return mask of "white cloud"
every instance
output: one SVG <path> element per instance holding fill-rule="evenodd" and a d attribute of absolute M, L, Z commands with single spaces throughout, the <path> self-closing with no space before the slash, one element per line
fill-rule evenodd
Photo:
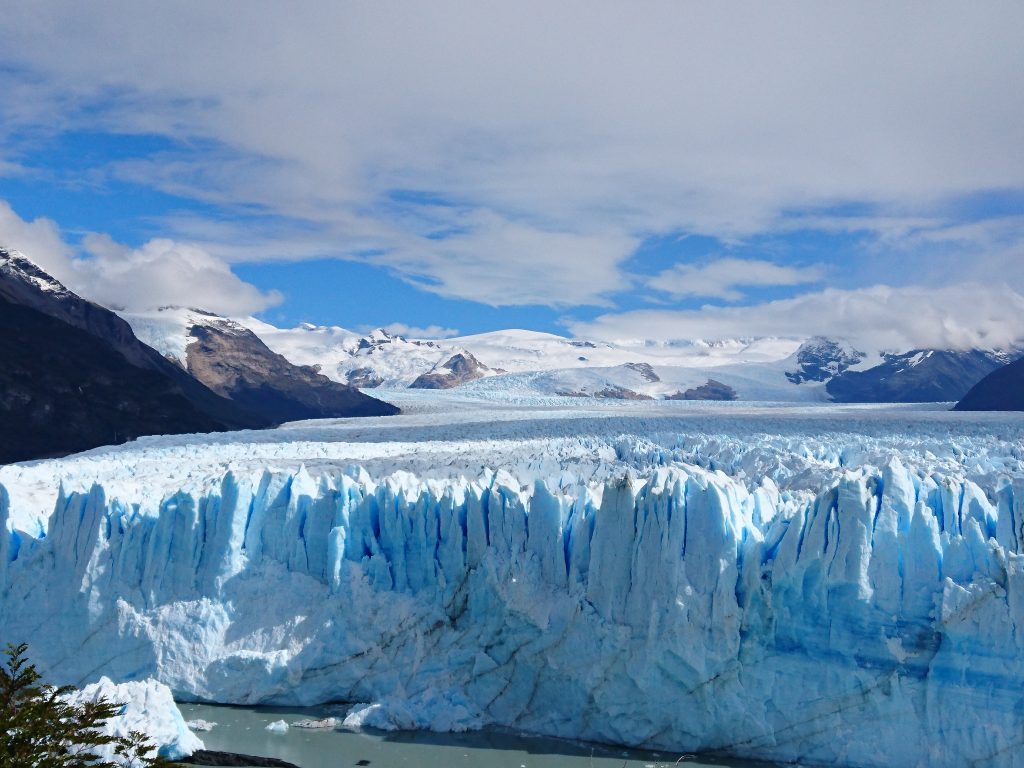
<path fill-rule="evenodd" d="M 6 201 L 0 200 L 0 247 L 18 250 L 28 256 L 53 276 L 63 281 L 73 276 L 72 262 L 73 250 L 64 240 L 57 224 L 50 219 L 40 218 L 30 221 L 21 218 Z"/>
<path fill-rule="evenodd" d="M 394 322 L 383 327 L 389 334 L 402 336 L 406 338 L 419 339 L 444 339 L 454 337 L 459 335 L 458 329 L 446 328 L 435 324 L 424 327 L 411 326 L 400 322 Z"/>
<path fill-rule="evenodd" d="M 821 281 L 824 276 L 823 266 L 793 267 L 762 260 L 724 257 L 701 265 L 677 263 L 646 282 L 650 287 L 669 294 L 676 298 L 691 297 L 714 298 L 737 302 L 745 294 L 739 288 L 782 286 L 793 286 Z"/>
<path fill-rule="evenodd" d="M 88 256 L 78 257 L 74 248 L 66 242 L 57 224 L 49 219 L 23 220 L 5 201 L 0 201 L 0 245 L 19 250 L 74 291 L 86 298 L 116 309 L 141 310 L 167 305 L 190 306 L 227 315 L 243 316 L 261 311 L 281 301 L 281 295 L 274 291 L 265 293 L 238 278 L 226 263 L 197 246 L 166 239 L 153 239 L 136 249 L 119 244 L 106 235 L 91 234 L 83 238 L 82 245 Z"/>
<path fill-rule="evenodd" d="M 82 244 L 92 257 L 76 261 L 77 288 L 85 295 L 103 305 L 130 310 L 141 310 L 168 305 L 178 305 L 198 308 L 226 315 L 243 316 L 257 313 L 282 301 L 282 296 L 276 292 L 265 293 L 238 278 L 228 265 L 196 246 L 167 239 L 153 239 L 136 249 L 125 247 L 102 235 L 89 235 Z"/>
<path fill-rule="evenodd" d="M 154 133 L 181 141 L 174 148 L 113 169 L 128 178 L 233 210 L 246 205 L 296 223 L 278 232 L 275 257 L 305 257 L 312 239 L 326 248 L 318 253 L 360 259 L 363 253 L 444 295 L 502 304 L 599 302 L 625 277 L 621 252 L 647 235 L 681 231 L 731 238 L 778 230 L 793 210 L 826 210 L 846 202 L 868 203 L 871 221 L 936 215 L 951 199 L 985 190 L 1024 188 L 1024 153 L 1017 151 L 1024 117 L 1024 47 L 1020 43 L 1024 4 L 829 4 L 740 5 L 654 2 L 639 13 L 627 3 L 518 3 L 438 3 L 397 14 L 387 3 L 287 6 L 257 3 L 153 4 L 10 4 L 0 19 L 0 35 L 13 43 L 0 49 L 0 141 L 67 129 Z M 433 230 L 429 199 L 456 204 L 448 218 L 496 216 L 497 233 L 473 224 L 470 232 Z M 517 264 L 528 277 L 492 291 L 487 285 L 515 277 Z M 210 253 L 233 248 L 230 239 L 201 244 Z M 551 279 L 537 275 L 543 262 Z"/>
<path fill-rule="evenodd" d="M 569 327 L 576 337 L 609 340 L 642 339 L 667 340 L 773 336 L 804 337 L 818 335 L 848 340 L 866 350 L 907 350 L 913 348 L 979 348 L 1004 347 L 1024 338 L 1024 296 L 1003 285 L 968 284 L 931 289 L 917 287 L 895 288 L 881 285 L 855 290 L 828 289 L 794 298 L 741 307 L 705 307 L 694 311 L 643 310 L 603 315 L 590 322 L 570 322 Z"/>
<path fill-rule="evenodd" d="M 6 160 L 0 155 L 0 178 L 18 176 L 25 173 L 25 169 L 22 165 Z"/>
<path fill-rule="evenodd" d="M 462 230 L 438 240 L 409 238 L 392 251 L 375 259 L 378 263 L 390 266 L 408 281 L 430 291 L 449 298 L 466 298 L 493 306 L 540 304 L 565 307 L 583 304 L 609 304 L 604 295 L 630 287 L 617 266 L 637 247 L 637 240 L 613 233 L 586 234 L 544 230 L 508 220 L 489 212 L 475 212 L 461 217 Z"/>

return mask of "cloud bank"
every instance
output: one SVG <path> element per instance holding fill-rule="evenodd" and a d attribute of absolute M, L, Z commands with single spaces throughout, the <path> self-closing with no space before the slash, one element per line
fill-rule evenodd
<path fill-rule="evenodd" d="M 1024 154 L 1018 150 L 1024 130 L 1024 5 L 1018 3 L 834 4 L 803 2 L 769 5 L 651 2 L 642 9 L 609 2 L 432 3 L 419 9 L 383 3 L 281 6 L 270 2 L 69 4 L 8 2 L 0 19 L 0 173 L 32 173 L 56 136 L 86 134 L 154 139 L 152 149 L 99 160 L 85 171 L 43 168 L 60 182 L 128 183 L 197 203 L 196 213 L 165 217 L 166 237 L 130 249 L 89 238 L 84 258 L 53 239 L 56 226 L 45 220 L 4 224 L 59 275 L 113 304 L 202 302 L 215 311 L 257 311 L 280 298 L 237 280 L 232 263 L 331 256 L 376 264 L 429 293 L 496 306 L 602 307 L 608 311 L 594 322 L 572 326 L 587 335 L 638 334 L 646 326 L 661 336 L 831 332 L 957 345 L 1015 334 L 1008 312 L 1024 287 Z M 682 255 L 655 266 L 632 261 L 645 240 L 682 233 L 715 238 L 721 259 L 710 263 Z M 652 293 L 660 299 L 751 303 L 758 288 L 788 289 L 795 297 L 758 306 L 620 312 Z M 809 233 L 856 237 L 857 250 L 793 258 L 786 238 Z M 774 236 L 776 249 L 741 259 L 729 248 Z M 984 202 L 994 194 L 1018 202 L 1012 214 Z"/>
<path fill-rule="evenodd" d="M 897 288 L 881 285 L 855 290 L 829 289 L 792 298 L 743 307 L 708 306 L 688 311 L 646 310 L 603 315 L 590 322 L 569 322 L 568 327 L 576 337 L 607 340 L 659 340 L 745 338 L 768 336 L 801 337 L 816 335 L 848 340 L 865 351 L 893 350 L 904 351 L 915 348 L 961 349 L 1007 347 L 1024 338 L 1024 296 L 1004 285 L 966 284 L 942 289 Z"/>
<path fill-rule="evenodd" d="M 318 254 L 371 260 L 436 293 L 494 304 L 599 304 L 633 283 L 624 263 L 645 237 L 683 231 L 731 240 L 785 229 L 792 211 L 826 211 L 854 204 L 847 227 L 948 215 L 950 202 L 993 190 L 1024 190 L 1024 99 L 1023 5 L 1010 3 L 851 4 L 789 3 L 782 5 L 649 3 L 642 12 L 618 3 L 527 3 L 434 3 L 419 10 L 379 3 L 286 7 L 271 3 L 125 4 L 8 3 L 0 23 L 6 45 L 0 53 L 0 154 L 10 163 L 22 162 L 48 136 L 67 130 L 156 135 L 171 142 L 157 151 L 111 163 L 98 172 L 216 206 L 264 211 L 282 221 L 269 252 L 285 257 L 307 254 L 310 236 L 323 245 Z M 242 223 L 203 248 L 214 254 L 247 234 Z M 938 279 L 925 253 L 906 256 L 923 278 Z M 1016 268 L 1011 279 L 1024 284 L 1024 268 Z M 865 281 L 852 267 L 844 277 Z"/>

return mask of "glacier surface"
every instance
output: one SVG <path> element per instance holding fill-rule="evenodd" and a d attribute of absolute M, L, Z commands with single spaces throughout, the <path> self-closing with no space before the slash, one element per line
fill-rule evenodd
<path fill-rule="evenodd" d="M 434 399 L 398 420 L 300 424 L 270 433 L 148 439 L 126 446 L 0 470 L 0 622 L 5 639 L 27 640 L 44 671 L 69 682 L 155 678 L 185 699 L 247 704 L 353 702 L 349 725 L 460 730 L 496 723 L 538 733 L 659 748 L 852 766 L 1023 765 L 1024 517 L 1023 420 L 975 418 L 928 409 L 675 408 L 675 404 L 615 406 L 584 412 L 521 406 L 476 411 L 461 400 Z"/>

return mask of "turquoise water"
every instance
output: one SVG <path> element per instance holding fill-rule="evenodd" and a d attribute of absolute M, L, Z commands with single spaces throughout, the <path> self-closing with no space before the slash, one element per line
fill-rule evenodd
<path fill-rule="evenodd" d="M 268 723 L 281 720 L 291 723 L 305 719 L 344 714 L 327 708 L 303 709 L 266 707 L 256 708 L 181 704 L 180 709 L 187 720 L 201 719 L 217 723 L 211 731 L 197 733 L 209 749 L 280 758 L 304 768 L 340 768 L 359 765 L 371 768 L 463 768 L 667 768 L 674 765 L 765 768 L 770 764 L 702 759 L 678 753 L 637 751 L 520 734 L 499 730 L 489 730 L 458 734 L 438 734 L 427 732 L 366 732 L 343 729 L 311 729 L 289 728 L 284 734 L 266 731 Z"/>

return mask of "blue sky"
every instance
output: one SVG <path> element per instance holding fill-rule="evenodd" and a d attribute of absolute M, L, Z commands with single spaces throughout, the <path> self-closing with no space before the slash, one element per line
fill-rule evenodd
<path fill-rule="evenodd" d="M 165 303 L 197 304 L 227 314 L 254 313 L 280 326 L 304 321 L 358 328 L 389 326 L 438 336 L 519 327 L 583 336 L 662 339 L 743 335 L 842 335 L 874 346 L 1004 345 L 1024 335 L 1024 155 L 1017 150 L 1024 127 L 1024 51 L 1016 38 L 1024 17 L 1021 7 L 874 3 L 847 9 L 797 3 L 774 9 L 653 2 L 639 10 L 618 4 L 432 4 L 424 8 L 329 4 L 287 11 L 254 3 L 185 7 L 14 2 L 0 20 L 0 93 L 0 242 L 22 249 L 86 296 L 130 310 Z"/>

